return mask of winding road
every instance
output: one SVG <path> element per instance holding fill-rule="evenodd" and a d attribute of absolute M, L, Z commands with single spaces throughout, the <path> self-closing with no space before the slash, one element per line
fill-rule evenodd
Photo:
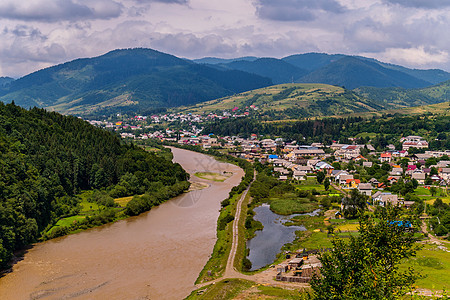
<path fill-rule="evenodd" d="M 197 289 L 216 283 L 225 279 L 229 279 L 234 278 L 243 279 L 255 282 L 259 284 L 277 286 L 286 288 L 286 286 L 290 286 L 292 288 L 304 288 L 310 285 L 309 284 L 303 283 L 294 283 L 278 282 L 274 280 L 274 276 L 273 269 L 268 269 L 262 272 L 251 275 L 246 275 L 239 272 L 234 266 L 239 240 L 239 223 L 241 215 L 242 209 L 242 205 L 248 193 L 250 185 L 242 194 L 237 204 L 235 218 L 233 221 L 233 238 L 230 253 L 228 257 L 226 268 L 223 276 L 214 280 L 202 283 L 196 285 Z M 254 177 L 255 179 L 256 173 L 255 171 Z"/>

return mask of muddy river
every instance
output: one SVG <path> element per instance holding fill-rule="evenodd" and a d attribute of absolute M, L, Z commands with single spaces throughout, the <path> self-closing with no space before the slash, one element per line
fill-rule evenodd
<path fill-rule="evenodd" d="M 14 267 L 12 272 L 0 278 L 0 299 L 184 299 L 194 288 L 194 282 L 211 254 L 216 238 L 216 224 L 221 201 L 226 198 L 232 187 L 238 184 L 244 174 L 242 170 L 232 164 L 220 163 L 209 157 L 202 154 L 174 148 L 174 160 L 182 165 L 184 169 L 190 173 L 192 181 L 203 182 L 209 184 L 208 188 L 186 193 L 161 205 L 142 215 L 72 235 L 52 240 L 34 245 Z M 221 172 L 232 172 L 233 176 L 222 182 L 217 182 L 196 178 L 193 174 L 200 171 Z"/>

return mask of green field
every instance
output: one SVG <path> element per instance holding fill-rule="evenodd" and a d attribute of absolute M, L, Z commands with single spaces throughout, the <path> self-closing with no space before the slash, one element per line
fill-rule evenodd
<path fill-rule="evenodd" d="M 296 213 L 304 213 L 311 212 L 318 208 L 318 204 L 310 201 L 308 198 L 288 197 L 282 198 L 271 198 L 268 202 L 270 205 L 270 209 L 274 212 L 281 215 L 288 215 Z"/>
<path fill-rule="evenodd" d="M 434 290 L 445 290 L 448 292 L 450 288 L 450 253 L 442 250 L 438 249 L 436 245 L 425 245 L 422 250 L 418 251 L 416 257 L 411 258 L 404 262 L 401 267 L 404 271 L 408 267 L 412 267 L 421 274 L 426 277 L 416 280 L 416 287 Z"/>
<path fill-rule="evenodd" d="M 73 224 L 86 218 L 86 217 L 81 215 L 77 215 L 75 216 L 69 217 L 58 220 L 58 222 L 54 225 L 57 226 L 69 226 Z"/>

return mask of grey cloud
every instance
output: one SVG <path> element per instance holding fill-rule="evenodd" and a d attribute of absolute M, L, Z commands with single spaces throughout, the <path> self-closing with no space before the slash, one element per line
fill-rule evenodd
<path fill-rule="evenodd" d="M 85 0 L 53 0 L 23 1 L 6 0 L 0 3 L 0 18 L 30 21 L 53 22 L 68 20 L 70 21 L 92 19 L 109 19 L 117 17 L 121 14 L 123 6 L 121 4 L 111 0 L 93 0 L 89 1 Z"/>
<path fill-rule="evenodd" d="M 42 41 L 44 41 L 46 38 L 39 29 L 25 25 L 17 25 L 13 28 L 4 27 L 3 32 L 5 34 L 10 34 L 16 37 L 21 37 L 21 38 L 25 37 L 33 40 L 38 39 Z"/>
<path fill-rule="evenodd" d="M 177 33 L 179 34 L 166 34 L 164 35 L 156 34 L 151 37 L 150 47 L 169 53 L 185 57 L 198 57 L 212 55 L 225 55 L 236 52 L 236 45 L 227 43 L 220 35 L 211 34 L 201 37 L 191 34 Z"/>
<path fill-rule="evenodd" d="M 265 0 L 257 0 L 256 2 L 257 14 L 260 18 L 281 21 L 310 21 L 316 18 L 316 14 L 321 11 L 336 13 L 342 13 L 346 10 L 340 3 L 335 0 L 283 0 L 279 1 Z"/>
<path fill-rule="evenodd" d="M 136 0 L 137 2 L 144 3 L 150 3 L 155 2 L 171 4 L 181 4 L 183 5 L 188 4 L 189 0 Z"/>
<path fill-rule="evenodd" d="M 446 7 L 450 7 L 450 1 L 446 0 L 384 0 L 385 3 L 393 4 L 397 4 L 405 7 L 424 8 L 433 9 L 437 9 Z"/>

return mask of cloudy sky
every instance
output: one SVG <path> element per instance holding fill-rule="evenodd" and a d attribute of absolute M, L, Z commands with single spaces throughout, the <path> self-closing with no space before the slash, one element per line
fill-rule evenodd
<path fill-rule="evenodd" d="M 148 47 L 181 57 L 194 58 L 209 56 L 228 58 L 243 56 L 259 56 L 282 57 L 293 54 L 311 52 L 340 53 L 362 55 L 389 62 L 417 68 L 439 68 L 450 71 L 450 1 L 446 0 L 125 0 L 0 0 L 0 76 L 19 77 L 42 68 L 81 57 L 94 57 L 118 48 Z"/>

